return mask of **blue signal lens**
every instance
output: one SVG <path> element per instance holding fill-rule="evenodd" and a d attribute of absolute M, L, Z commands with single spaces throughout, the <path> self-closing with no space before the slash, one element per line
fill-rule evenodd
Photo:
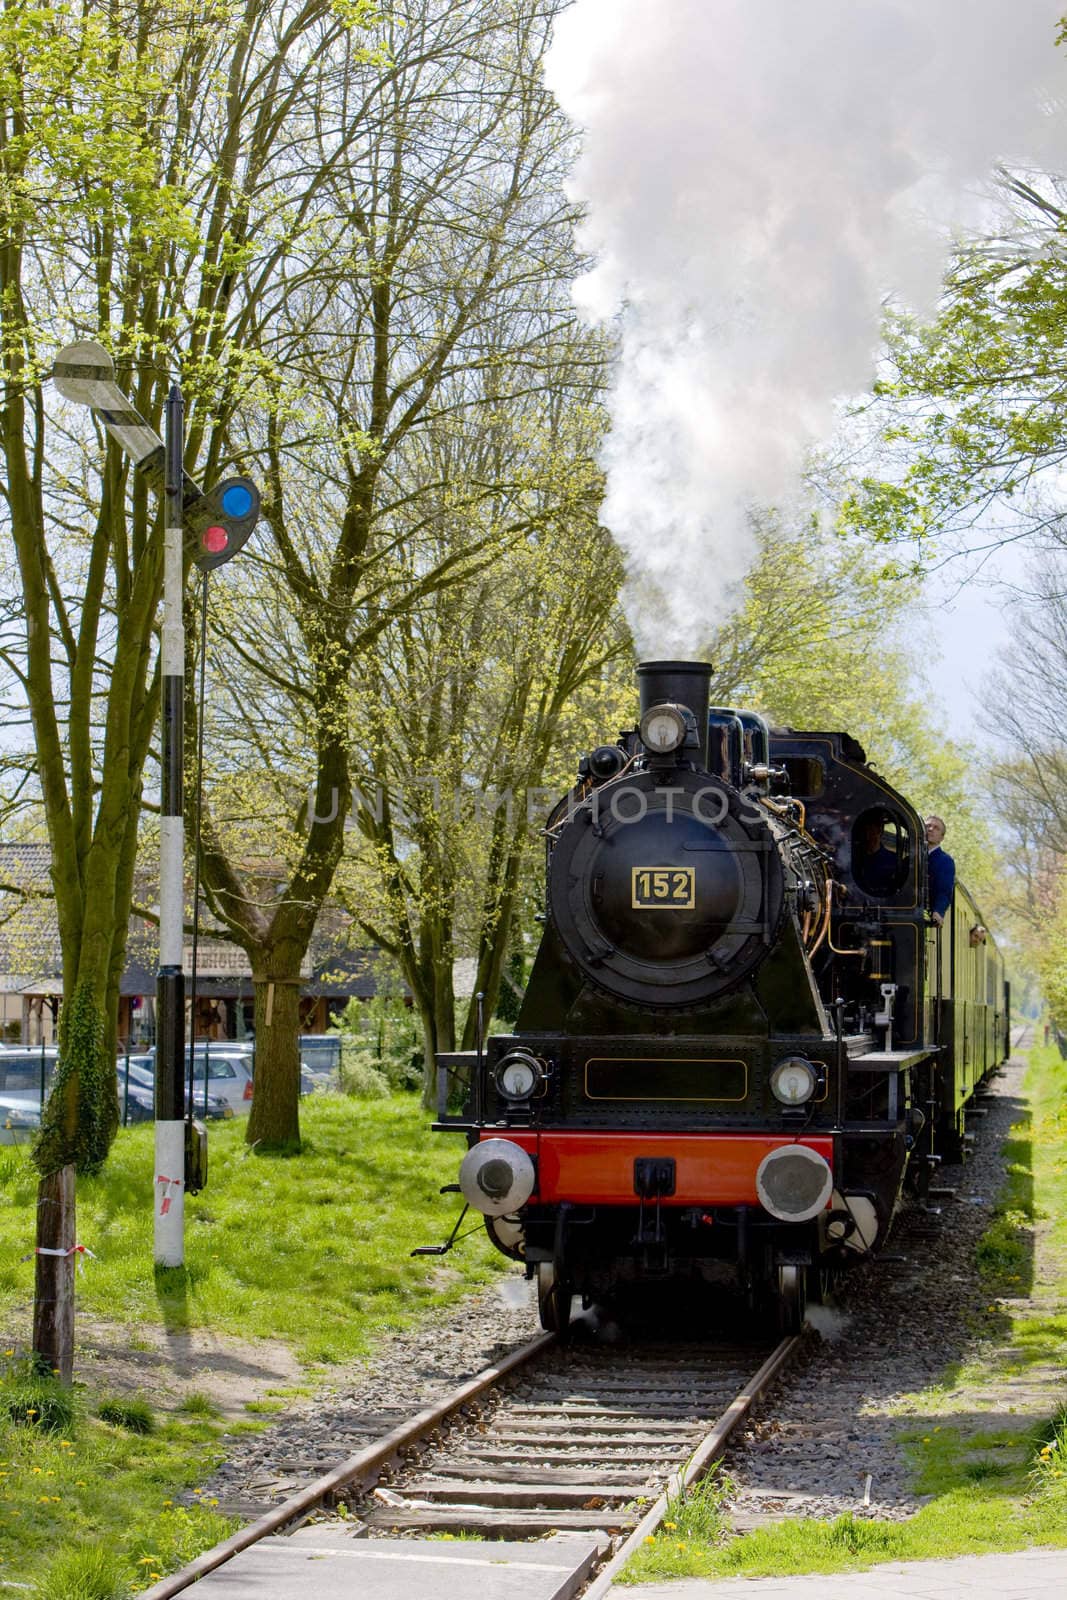
<path fill-rule="evenodd" d="M 224 513 L 228 516 L 240 518 L 249 514 L 253 507 L 253 495 L 247 487 L 241 484 L 232 484 L 225 489 L 221 497 L 221 506 Z"/>

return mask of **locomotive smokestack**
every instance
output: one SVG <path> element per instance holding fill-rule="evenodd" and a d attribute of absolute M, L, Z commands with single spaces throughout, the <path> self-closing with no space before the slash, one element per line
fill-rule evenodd
<path fill-rule="evenodd" d="M 708 728 L 709 690 L 712 665 L 704 662 L 660 661 L 639 664 L 637 668 L 641 716 L 653 706 L 667 702 L 679 704 L 689 709 L 694 715 L 700 740 L 702 766 L 708 766 Z"/>

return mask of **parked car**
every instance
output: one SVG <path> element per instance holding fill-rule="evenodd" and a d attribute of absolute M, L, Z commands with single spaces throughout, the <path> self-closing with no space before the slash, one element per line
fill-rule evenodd
<path fill-rule="evenodd" d="M 131 1056 L 129 1058 L 129 1089 L 126 1088 L 126 1057 L 120 1057 L 117 1064 L 117 1081 L 120 1111 L 129 1108 L 124 1120 L 129 1123 L 154 1120 L 154 1060 L 146 1055 Z M 195 1113 L 210 1120 L 231 1119 L 235 1113 L 228 1101 L 220 1095 L 209 1092 L 205 1111 L 202 1077 L 195 1085 L 193 1102 Z M 186 1088 L 185 1109 L 189 1108 L 189 1096 Z"/>
<path fill-rule="evenodd" d="M 199 1092 L 204 1082 L 206 1064 L 211 1093 L 221 1096 L 231 1105 L 235 1113 L 248 1112 L 253 1095 L 254 1047 L 248 1043 L 239 1041 L 201 1041 L 194 1045 L 194 1073 Z M 317 1083 L 315 1077 L 302 1060 L 300 1088 L 301 1094 L 311 1093 Z M 147 1063 L 154 1069 L 155 1048 L 129 1059 Z"/>
<path fill-rule="evenodd" d="M 19 1144 L 28 1142 L 40 1127 L 41 1116 L 40 1105 L 15 1095 L 0 1094 L 0 1145 Z"/>
<path fill-rule="evenodd" d="M 308 1069 L 314 1078 L 320 1080 L 336 1073 L 341 1065 L 342 1041 L 339 1034 L 323 1034 L 321 1035 L 302 1035 L 299 1039 L 299 1044 L 302 1066 Z"/>
<path fill-rule="evenodd" d="M 219 1097 L 229 1104 L 234 1114 L 244 1113 L 249 1110 L 252 1097 L 252 1053 L 247 1047 L 235 1049 L 212 1041 L 206 1043 L 199 1040 L 193 1049 L 193 1064 L 196 1104 L 201 1105 L 206 1071 L 209 1096 Z M 155 1050 L 151 1050 L 130 1059 L 154 1072 Z M 184 1072 L 188 1075 L 188 1046 L 184 1062 Z"/>
<path fill-rule="evenodd" d="M 43 1072 L 46 1098 L 51 1085 L 58 1053 L 55 1047 L 17 1048 L 7 1047 L 0 1051 L 0 1094 L 40 1104 Z"/>

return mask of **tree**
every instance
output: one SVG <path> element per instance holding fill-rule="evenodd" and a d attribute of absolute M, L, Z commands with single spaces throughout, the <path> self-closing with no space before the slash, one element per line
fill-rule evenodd
<path fill-rule="evenodd" d="M 576 754 L 603 739 L 604 714 L 621 674 L 631 683 L 632 647 L 616 608 L 621 566 L 617 552 L 592 515 L 531 533 L 489 575 L 441 595 L 434 609 L 411 617 L 383 642 L 363 704 L 362 773 L 355 819 L 371 851 L 341 888 L 366 937 L 395 956 L 422 1022 L 426 1100 L 433 1098 L 435 1052 L 475 1046 L 478 1003 L 471 997 L 457 1020 L 453 973 L 456 957 L 474 957 L 473 995 L 482 994 L 486 1021 L 493 1014 L 507 957 L 521 923 L 525 874 L 534 855 L 540 864 L 538 831 L 549 796 L 570 786 Z"/>
<path fill-rule="evenodd" d="M 860 740 L 873 764 L 921 810 L 936 810 L 948 819 L 953 849 L 961 874 L 980 898 L 989 895 L 996 876 L 991 828 L 974 779 L 975 751 L 947 737 L 931 717 L 921 667 L 923 639 L 915 620 L 916 582 L 888 571 L 880 555 L 857 541 L 822 532 L 815 523 L 789 530 L 771 519 L 760 530 L 759 555 L 746 581 L 744 602 L 709 647 L 716 670 L 711 691 L 720 703 L 750 705 L 765 712 L 772 721 L 800 728 L 844 729 Z"/>
<path fill-rule="evenodd" d="M 588 494 L 571 472 L 531 479 L 529 449 L 488 449 L 470 473 L 456 469 L 468 440 L 517 439 L 512 416 L 548 406 L 559 371 L 545 353 L 574 319 L 568 288 L 580 265 L 573 241 L 573 211 L 561 188 L 573 138 L 542 82 L 541 64 L 558 0 L 516 0 L 488 9 L 475 0 L 409 0 L 392 10 L 384 31 L 389 67 L 349 73 L 345 118 L 359 128 L 359 145 L 328 169 L 333 276 L 316 281 L 316 300 L 294 292 L 270 345 L 272 372 L 266 461 L 273 547 L 256 595 L 245 592 L 219 623 L 245 667 L 239 705 L 232 697 L 225 712 L 244 745 L 244 773 L 225 772 L 205 816 L 204 879 L 213 913 L 252 960 L 256 1000 L 257 1086 L 247 1137 L 262 1148 L 298 1140 L 297 998 L 301 962 L 341 857 L 353 788 L 351 700 L 365 708 L 369 685 L 384 684 L 374 655 L 390 632 L 416 631 L 451 589 L 487 572 L 503 551 L 555 520 L 566 527 L 576 494 Z M 287 767 L 256 730 L 265 715 L 292 719 L 307 749 Z M 273 812 L 255 814 L 243 803 L 251 783 L 260 800 L 273 788 Z M 253 779 L 249 768 L 267 754 L 285 781 Z M 289 832 L 292 844 L 267 864 L 265 839 Z"/>
<path fill-rule="evenodd" d="M 1019 965 L 1038 976 L 1059 1025 L 1064 1026 L 1061 1002 L 1067 974 L 1064 969 L 1065 879 L 1067 872 L 1067 745 L 1063 731 L 1067 723 L 1067 553 L 1055 550 L 1033 566 L 1028 577 L 1033 597 L 1014 611 L 1011 649 L 988 685 L 989 729 L 998 739 L 988 787 L 1001 834 L 1004 869 L 998 887 L 997 916 L 1008 927 Z"/>
<path fill-rule="evenodd" d="M 1067 181 L 1051 174 L 1002 171 L 998 179 L 1005 220 L 1001 230 L 963 242 L 947 277 L 939 314 L 928 327 L 900 310 L 888 318 L 886 370 L 848 435 L 852 451 L 862 436 L 874 470 L 859 478 L 846 468 L 845 524 L 881 542 L 914 545 L 920 561 L 964 549 L 986 551 L 1004 541 L 1035 538 L 1063 542 L 1055 479 L 1067 452 L 1067 393 L 1063 381 L 1067 344 Z"/>
<path fill-rule="evenodd" d="M 23 636 L 5 639 L 5 664 L 18 683 L 33 722 L 32 760 L 48 831 L 63 968 L 60 1064 L 34 1155 L 42 1174 L 42 1208 L 57 1181 L 71 1198 L 73 1172 L 99 1168 L 118 1120 L 113 1071 L 119 978 L 124 958 L 142 794 L 158 703 L 156 616 L 161 584 L 160 522 L 154 504 L 113 443 L 87 453 L 79 444 L 87 419 L 46 402 L 43 386 L 55 347 L 87 330 L 114 350 L 138 408 L 156 426 L 178 348 L 192 421 L 187 465 L 205 464 L 210 478 L 228 457 L 230 423 L 256 372 L 245 356 L 247 334 L 269 316 L 279 267 L 318 226 L 310 212 L 321 172 L 307 118 L 325 84 L 337 85 L 361 50 L 356 33 L 370 12 L 359 0 L 339 11 L 327 0 L 227 10 L 200 0 L 137 0 L 122 9 L 90 1 L 80 12 L 13 2 L 0 11 L 0 438 L 5 470 L 4 515 L 16 559 Z M 68 1289 L 73 1263 L 38 1257 L 38 1289 L 49 1272 Z M 36 1346 L 69 1373 L 69 1339 L 61 1352 L 38 1324 Z M 283 118 L 294 126 L 288 141 L 276 138 Z"/>

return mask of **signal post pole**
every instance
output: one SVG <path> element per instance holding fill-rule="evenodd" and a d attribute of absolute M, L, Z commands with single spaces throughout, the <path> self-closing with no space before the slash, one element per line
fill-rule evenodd
<path fill-rule="evenodd" d="M 163 606 L 161 645 L 162 709 L 159 962 L 157 989 L 155 1104 L 154 1258 L 157 1267 L 184 1266 L 185 1134 L 184 1069 L 185 1006 L 183 969 L 184 905 L 183 739 L 185 642 L 183 617 L 184 475 L 184 405 L 179 387 L 170 388 L 165 410 L 165 510 Z"/>
<path fill-rule="evenodd" d="M 156 1266 L 177 1267 L 184 1265 L 184 1198 L 187 1185 L 184 1074 L 185 1035 L 183 958 L 184 920 L 183 732 L 185 647 L 183 613 L 183 564 L 185 556 L 204 574 L 226 563 L 243 548 L 259 520 L 260 494 L 253 480 L 241 474 L 224 479 L 206 492 L 184 472 L 184 407 L 180 388 L 172 385 L 165 407 L 165 440 L 161 440 L 116 384 L 112 358 L 97 341 L 79 341 L 58 352 L 52 374 L 57 389 L 66 400 L 93 409 L 146 483 L 164 498 L 164 568 L 161 652 L 162 702 L 160 906 L 155 1092 L 154 1255 Z"/>

